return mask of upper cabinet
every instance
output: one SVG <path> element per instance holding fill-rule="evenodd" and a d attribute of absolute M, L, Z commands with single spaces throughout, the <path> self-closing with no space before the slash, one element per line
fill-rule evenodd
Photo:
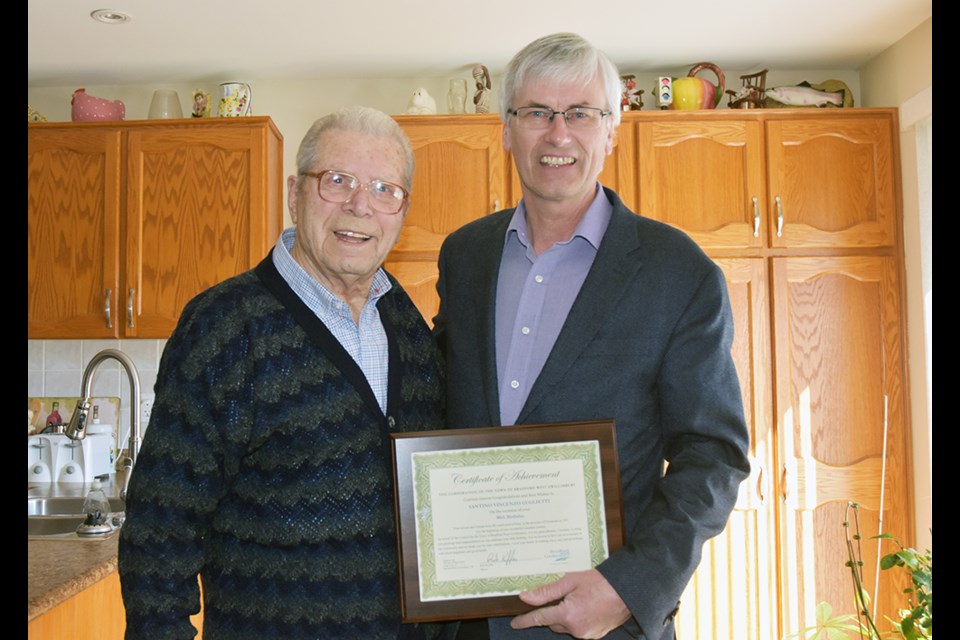
<path fill-rule="evenodd" d="M 680 227 L 706 249 L 725 249 L 807 247 L 860 248 L 890 246 L 895 242 L 896 198 L 896 112 L 880 109 L 831 110 L 829 116 L 816 109 L 701 112 L 625 114 L 625 127 L 633 127 L 637 140 L 638 213 Z"/>
<path fill-rule="evenodd" d="M 119 130 L 79 127 L 49 128 L 33 125 L 28 130 L 28 338 L 80 336 L 94 338 L 117 337 L 120 311 L 116 308 L 122 295 L 119 291 L 120 265 L 121 161 L 122 136 Z"/>
<path fill-rule="evenodd" d="M 701 247 L 724 248 L 760 247 L 762 243 L 761 230 L 765 198 L 763 138 L 762 123 L 738 118 L 679 117 L 664 112 L 662 117 L 653 117 L 624 125 L 635 128 L 637 143 L 637 182 L 640 194 L 637 212 L 643 216 L 662 221 L 685 230 Z"/>
<path fill-rule="evenodd" d="M 768 209 L 771 221 L 768 230 L 770 245 L 774 247 L 834 247 L 861 248 L 894 245 L 898 192 L 895 144 L 897 125 L 894 111 L 864 110 L 851 112 L 853 117 L 834 117 L 778 119 L 767 122 L 768 192 Z"/>
<path fill-rule="evenodd" d="M 97 123 L 55 123 L 28 126 L 28 338 L 164 338 L 170 335 L 186 302 L 206 288 L 252 267 L 268 253 L 282 228 L 282 136 L 268 117 Z"/>
<path fill-rule="evenodd" d="M 502 146 L 502 131 L 499 117 L 495 115 L 396 116 L 395 120 L 399 123 L 410 140 L 416 157 L 416 168 L 409 208 L 400 237 L 384 265 L 401 283 L 426 320 L 430 323 L 438 309 L 436 290 L 438 256 L 443 239 L 451 232 L 470 221 L 508 206 L 507 159 Z"/>

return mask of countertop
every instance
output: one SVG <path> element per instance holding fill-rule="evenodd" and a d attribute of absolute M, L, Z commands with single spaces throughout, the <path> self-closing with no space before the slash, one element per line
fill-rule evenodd
<path fill-rule="evenodd" d="M 28 539 L 28 622 L 38 617 L 117 570 L 117 533 L 105 539 L 93 540 Z"/>
<path fill-rule="evenodd" d="M 27 541 L 28 575 L 28 623 L 117 570 L 117 545 L 120 531 L 116 531 L 108 536 L 87 538 L 47 536 L 43 537 L 29 536 Z M 28 484 L 28 497 L 67 496 L 84 496 L 89 489 L 89 484 Z M 104 483 L 103 488 L 109 497 L 118 496 L 124 474 L 118 471 L 118 476 Z"/>

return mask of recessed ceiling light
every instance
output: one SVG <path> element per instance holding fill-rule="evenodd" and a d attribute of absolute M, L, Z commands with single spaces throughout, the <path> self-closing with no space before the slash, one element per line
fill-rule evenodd
<path fill-rule="evenodd" d="M 109 9 L 99 9 L 94 11 L 90 14 L 93 19 L 108 24 L 120 24 L 128 22 L 132 19 L 130 15 L 120 11 Z"/>

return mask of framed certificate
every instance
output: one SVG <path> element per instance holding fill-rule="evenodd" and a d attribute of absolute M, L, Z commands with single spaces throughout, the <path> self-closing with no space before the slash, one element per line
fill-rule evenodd
<path fill-rule="evenodd" d="M 519 600 L 518 593 L 552 581 L 566 573 L 594 568 L 624 543 L 623 520 L 614 422 L 598 421 L 432 431 L 391 434 L 395 482 L 395 501 L 399 558 L 401 610 L 404 622 L 454 620 L 519 614 L 532 608 Z"/>

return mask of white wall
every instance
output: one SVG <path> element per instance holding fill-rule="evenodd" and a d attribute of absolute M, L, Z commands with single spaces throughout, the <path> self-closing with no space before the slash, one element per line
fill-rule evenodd
<path fill-rule="evenodd" d="M 932 127 L 932 17 L 874 58 L 860 70 L 864 106 L 894 106 L 900 109 L 900 141 L 903 196 L 905 282 L 908 333 L 907 342 L 911 410 L 916 540 L 918 548 L 932 547 L 932 353 L 932 186 L 929 172 L 932 168 L 932 142 L 928 144 L 928 135 Z"/>

